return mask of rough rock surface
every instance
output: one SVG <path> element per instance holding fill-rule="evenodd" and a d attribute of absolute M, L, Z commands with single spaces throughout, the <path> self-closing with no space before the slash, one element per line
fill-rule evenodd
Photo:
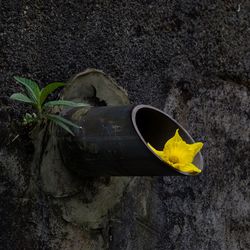
<path fill-rule="evenodd" d="M 250 1 L 195 1 L 191 0 L 179 1 L 152 1 L 148 0 L 122 1 L 40 1 L 13 1 L 0 1 L 0 82 L 1 86 L 0 103 L 1 148 L 0 153 L 0 249 L 128 249 L 158 250 L 169 249 L 250 249 L 250 175 L 249 164 L 250 117 L 249 77 L 250 71 Z M 150 104 L 162 109 L 174 117 L 192 134 L 194 138 L 205 142 L 203 153 L 207 168 L 200 176 L 194 178 L 186 177 L 169 177 L 135 178 L 136 185 L 127 189 L 120 203 L 111 213 L 105 227 L 91 231 L 69 223 L 63 220 L 58 207 L 54 205 L 53 198 L 41 191 L 39 179 L 31 194 L 28 189 L 31 174 L 33 147 L 27 137 L 27 131 L 18 125 L 17 120 L 26 112 L 26 106 L 11 102 L 7 97 L 12 93 L 20 89 L 13 81 L 13 75 L 20 75 L 39 80 L 42 87 L 45 82 L 59 80 L 66 81 L 69 77 L 89 67 L 99 68 L 114 77 L 119 84 L 128 91 L 131 102 Z"/>

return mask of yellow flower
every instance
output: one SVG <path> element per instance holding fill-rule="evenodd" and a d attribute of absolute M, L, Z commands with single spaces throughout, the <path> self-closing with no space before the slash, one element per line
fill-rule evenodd
<path fill-rule="evenodd" d="M 178 129 L 177 129 L 175 134 L 172 138 L 167 141 L 163 149 L 163 151 L 159 151 L 157 150 L 148 143 L 147 144 L 151 150 L 163 160 L 174 168 L 177 169 L 182 172 L 194 174 L 195 173 L 199 173 L 202 171 L 198 168 L 192 163 L 195 156 L 201 149 L 203 147 L 203 143 L 199 142 L 191 144 L 187 144 L 181 137 L 179 134 Z"/>

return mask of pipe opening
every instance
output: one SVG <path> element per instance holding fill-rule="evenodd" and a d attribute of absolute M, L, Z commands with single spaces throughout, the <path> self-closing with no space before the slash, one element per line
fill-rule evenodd
<path fill-rule="evenodd" d="M 180 135 L 186 143 L 190 144 L 195 142 L 185 129 L 176 121 L 162 111 L 151 106 L 145 105 L 137 105 L 132 111 L 132 122 L 137 133 L 143 142 L 148 148 L 147 143 L 150 143 L 154 148 L 158 150 L 162 150 L 165 144 L 169 139 L 173 137 L 177 129 L 179 129 L 179 133 Z M 198 168 L 203 169 L 203 160 L 200 151 L 196 156 L 193 162 Z"/>

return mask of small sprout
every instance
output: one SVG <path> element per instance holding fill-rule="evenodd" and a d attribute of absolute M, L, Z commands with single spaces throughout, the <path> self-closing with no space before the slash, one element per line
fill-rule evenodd
<path fill-rule="evenodd" d="M 23 125 L 34 124 L 38 122 L 38 118 L 36 114 L 34 113 L 30 114 L 28 113 L 27 112 L 23 118 Z"/>
<path fill-rule="evenodd" d="M 20 84 L 24 87 L 25 91 L 24 93 L 16 93 L 12 94 L 10 98 L 14 100 L 30 104 L 35 108 L 36 112 L 31 114 L 26 113 L 23 119 L 23 125 L 32 124 L 36 124 L 44 121 L 49 120 L 61 127 L 71 134 L 74 135 L 70 127 L 80 128 L 81 127 L 64 118 L 58 115 L 52 114 L 49 109 L 56 106 L 79 107 L 85 107 L 90 105 L 83 103 L 78 103 L 71 101 L 62 100 L 46 101 L 48 96 L 54 92 L 57 89 L 65 86 L 65 83 L 60 82 L 56 82 L 50 83 L 44 87 L 45 88 L 40 89 L 37 83 L 29 79 L 23 78 L 17 76 L 13 78 Z"/>

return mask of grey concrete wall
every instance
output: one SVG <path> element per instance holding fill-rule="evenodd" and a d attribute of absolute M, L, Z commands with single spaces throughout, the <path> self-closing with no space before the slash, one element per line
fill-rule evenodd
<path fill-rule="evenodd" d="M 40 1 L 1 1 L 0 3 L 0 80 L 1 88 L 0 99 L 1 139 L 0 162 L 0 249 L 125 249 L 129 250 L 180 249 L 198 250 L 203 249 L 250 249 L 250 172 L 249 168 L 250 136 L 249 116 L 250 112 L 249 84 L 250 62 L 250 1 L 191 1 L 153 1 L 147 0 L 125 1 Z M 199 177 L 167 177 L 137 178 L 135 187 L 125 192 L 119 205 L 111 211 L 105 227 L 94 231 L 87 231 L 79 226 L 70 224 L 62 219 L 59 209 L 53 205 L 53 199 L 39 188 L 39 184 L 32 195 L 27 195 L 27 189 L 31 176 L 30 172 L 33 150 L 25 129 L 21 128 L 17 123 L 26 110 L 26 106 L 11 102 L 7 96 L 20 89 L 13 80 L 13 75 L 21 75 L 38 80 L 41 86 L 48 82 L 58 80 L 63 81 L 89 67 L 99 68 L 114 77 L 119 84 L 127 90 L 132 103 L 141 103 L 150 104 L 164 110 L 180 122 L 196 140 L 205 142 L 203 153 L 205 160 L 206 170 Z"/>

